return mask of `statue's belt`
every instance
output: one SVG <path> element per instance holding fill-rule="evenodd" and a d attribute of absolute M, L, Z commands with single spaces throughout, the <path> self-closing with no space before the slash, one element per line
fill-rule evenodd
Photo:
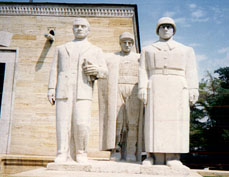
<path fill-rule="evenodd" d="M 150 75 L 155 75 L 159 74 L 166 75 L 174 75 L 183 76 L 184 78 L 185 74 L 184 70 L 171 69 L 167 68 L 162 68 L 164 69 L 153 69 L 150 71 Z"/>

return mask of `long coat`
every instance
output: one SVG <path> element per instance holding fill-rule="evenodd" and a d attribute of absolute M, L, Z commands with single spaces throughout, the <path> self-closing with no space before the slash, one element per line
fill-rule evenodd
<path fill-rule="evenodd" d="M 198 89 L 197 69 L 195 55 L 193 49 L 172 40 L 165 42 L 158 41 L 144 48 L 141 54 L 139 72 L 139 88 L 147 89 L 147 93 L 148 93 L 145 117 L 144 131 L 145 137 L 145 148 L 146 152 L 163 153 L 185 153 L 189 152 L 189 128 L 190 122 L 189 117 L 189 89 Z"/>
<path fill-rule="evenodd" d="M 100 133 L 100 150 L 110 150 L 115 148 L 116 138 L 116 122 L 118 110 L 117 111 L 118 101 L 118 92 L 119 72 L 120 60 L 121 58 L 120 53 L 116 53 L 114 54 L 107 54 L 106 59 L 106 61 L 108 69 L 108 75 L 106 79 L 99 80 L 98 84 L 99 92 L 99 101 Z M 139 54 L 133 52 L 132 51 L 128 57 L 132 59 L 131 61 L 138 65 Z"/>
<path fill-rule="evenodd" d="M 69 93 L 69 85 L 75 82 L 76 84 L 77 99 L 87 99 L 92 100 L 93 83 L 88 81 L 88 76 L 85 75 L 82 69 L 82 66 L 85 59 L 98 66 L 98 70 L 97 78 L 102 78 L 106 77 L 107 73 L 107 69 L 105 61 L 103 57 L 102 50 L 99 48 L 93 45 L 87 41 L 83 42 L 75 42 L 73 41 L 57 47 L 56 50 L 50 73 L 49 83 L 48 87 L 49 89 L 53 88 L 56 89 L 56 99 L 67 99 L 73 93 Z M 73 78 L 74 74 L 77 78 Z"/>

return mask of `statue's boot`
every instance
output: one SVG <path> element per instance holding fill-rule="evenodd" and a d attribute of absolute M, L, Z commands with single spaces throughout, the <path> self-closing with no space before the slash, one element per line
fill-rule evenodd
<path fill-rule="evenodd" d="M 76 154 L 76 161 L 79 163 L 84 163 L 84 164 L 88 163 L 87 153 L 79 153 L 81 154 Z"/>
<path fill-rule="evenodd" d="M 110 160 L 113 161 L 120 161 L 121 159 L 121 152 L 116 150 L 115 148 L 114 151 L 113 149 L 110 156 Z"/>
<path fill-rule="evenodd" d="M 155 164 L 154 163 L 154 161 L 152 157 L 147 157 L 142 163 L 142 165 L 147 165 L 147 166 Z"/>
<path fill-rule="evenodd" d="M 56 163 L 75 163 L 75 161 L 69 156 L 65 154 L 61 154 L 57 155 L 57 156 L 54 161 Z"/>
<path fill-rule="evenodd" d="M 188 169 L 190 168 L 184 165 L 183 164 L 180 160 L 167 160 L 166 165 L 172 168 L 184 168 Z"/>
<path fill-rule="evenodd" d="M 127 154 L 126 159 L 126 161 L 131 162 L 136 162 L 136 156 L 133 154 Z"/>
<path fill-rule="evenodd" d="M 59 156 L 58 154 L 54 161 L 56 163 L 66 163 L 67 161 L 67 156 L 63 154 L 59 154 Z"/>

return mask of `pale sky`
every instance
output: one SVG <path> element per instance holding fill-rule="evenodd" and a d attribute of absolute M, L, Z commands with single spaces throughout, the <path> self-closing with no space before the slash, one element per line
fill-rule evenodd
<path fill-rule="evenodd" d="M 211 72 L 220 67 L 229 66 L 229 37 L 227 36 L 229 32 L 229 0 L 155 0 L 81 0 L 33 0 L 33 2 L 48 2 L 71 3 L 96 3 L 129 4 L 137 4 L 140 35 L 141 47 L 152 44 L 155 41 L 159 39 L 155 32 L 156 25 L 159 18 L 164 16 L 168 16 L 174 19 L 177 26 L 177 32 L 174 37 L 175 40 L 189 46 L 193 47 L 195 51 L 198 63 L 199 79 L 203 78 L 207 70 Z M 14 0 L 14 2 L 27 2 L 30 0 L 22 0 L 18 1 Z M 0 3 L 4 1 L 0 0 Z M 11 1 L 9 0 L 3 0 L 6 1 Z"/>

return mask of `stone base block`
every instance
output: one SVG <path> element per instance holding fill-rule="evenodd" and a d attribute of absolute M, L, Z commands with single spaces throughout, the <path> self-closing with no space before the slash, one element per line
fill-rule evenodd
<path fill-rule="evenodd" d="M 81 171 L 90 172 L 92 167 L 90 164 L 86 164 L 72 163 L 63 164 L 61 163 L 48 163 L 47 165 L 47 169 L 49 170 L 64 171 Z"/>
<path fill-rule="evenodd" d="M 88 164 L 83 164 L 77 163 L 71 164 L 51 163 L 50 162 L 47 166 L 48 171 L 49 170 L 64 171 L 62 170 L 69 171 L 82 171 L 89 172 L 108 173 L 123 173 L 140 174 L 141 169 L 140 168 L 141 165 L 136 163 L 119 162 L 109 161 L 90 160 L 89 159 Z"/>
<path fill-rule="evenodd" d="M 199 177 L 200 175 L 192 171 L 188 168 L 176 167 L 178 168 L 172 168 L 165 165 L 160 165 L 144 166 L 143 165 L 139 168 L 141 169 L 141 174 L 154 175 L 172 176 L 190 176 L 190 177 L 192 176 Z"/>
<path fill-rule="evenodd" d="M 137 163 L 119 162 L 109 161 L 89 160 L 87 164 L 73 163 L 69 164 L 53 163 L 49 163 L 47 166 L 47 170 L 64 171 L 80 171 L 96 173 L 116 173 L 118 177 L 119 172 L 121 174 L 139 174 L 146 175 L 165 176 L 172 176 L 176 177 L 180 176 L 195 177 L 200 177 L 200 175 L 193 171 L 192 171 L 188 168 L 173 168 L 163 165 L 154 165 L 150 166 L 142 165 Z"/>
<path fill-rule="evenodd" d="M 151 165 L 147 166 L 136 163 L 118 162 L 99 160 L 89 160 L 87 164 L 71 163 L 67 164 L 53 163 L 49 163 L 46 168 L 42 168 L 25 172 L 19 173 L 11 176 L 18 177 L 93 177 L 97 176 L 102 177 L 159 177 L 202 177 L 197 173 L 187 168 L 173 168 L 163 165 Z"/>

